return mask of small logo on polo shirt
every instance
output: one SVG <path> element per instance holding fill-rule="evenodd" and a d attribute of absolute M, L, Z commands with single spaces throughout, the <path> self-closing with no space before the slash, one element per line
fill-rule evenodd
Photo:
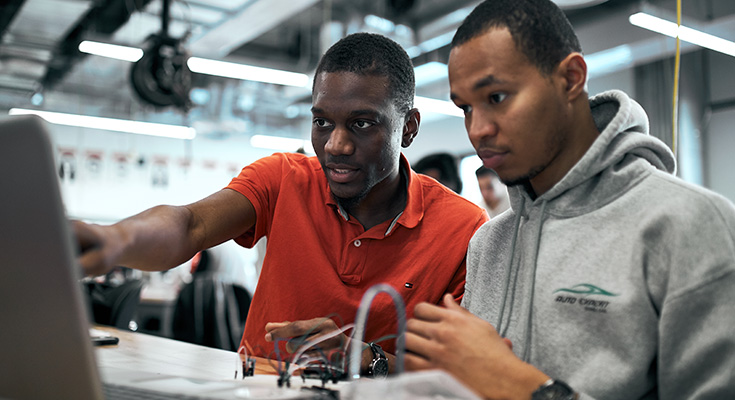
<path fill-rule="evenodd" d="M 404 285 L 405 288 L 409 288 L 409 289 L 413 287 L 413 284 L 409 282 L 406 282 Z"/>

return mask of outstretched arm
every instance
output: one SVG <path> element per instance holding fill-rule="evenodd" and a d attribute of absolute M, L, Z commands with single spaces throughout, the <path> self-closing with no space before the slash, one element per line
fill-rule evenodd
<path fill-rule="evenodd" d="M 414 310 L 414 316 L 407 324 L 406 345 L 407 349 L 406 366 L 409 370 L 440 368 L 450 373 L 484 398 L 523 399 L 530 399 L 533 392 L 550 378 L 544 373 L 515 356 L 507 339 L 501 338 L 492 325 L 469 312 L 454 302 L 451 295 L 444 295 L 444 308 L 426 303 L 418 304 Z"/>
<path fill-rule="evenodd" d="M 241 194 L 229 189 L 223 189 L 200 201 L 184 206 L 157 206 L 109 226 L 87 224 L 80 221 L 73 221 L 73 228 L 77 238 L 80 250 L 79 262 L 87 275 L 98 275 L 107 273 L 116 266 L 123 266 L 150 271 L 165 270 L 177 266 L 189 259 L 197 252 L 238 236 L 252 227 L 256 219 L 256 214 L 250 201 Z"/>

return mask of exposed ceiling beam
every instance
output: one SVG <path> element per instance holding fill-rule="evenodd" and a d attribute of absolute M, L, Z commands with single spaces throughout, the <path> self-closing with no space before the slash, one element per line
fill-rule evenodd
<path fill-rule="evenodd" d="M 79 43 L 84 40 L 89 33 L 100 34 L 104 36 L 109 36 L 127 22 L 133 10 L 138 9 L 143 9 L 150 0 L 109 0 L 104 2 L 100 2 L 89 10 L 79 21 L 73 29 L 59 42 L 55 51 L 54 61 L 48 65 L 48 70 L 41 83 L 44 88 L 49 88 L 54 86 L 64 78 L 78 61 L 86 56 L 78 50 Z"/>
<path fill-rule="evenodd" d="M 254 39 L 315 4 L 320 0 L 258 0 L 250 4 L 241 11 L 223 23 L 207 32 L 201 37 L 193 39 L 189 47 L 192 54 L 207 58 L 223 58 L 238 47 Z"/>
<path fill-rule="evenodd" d="M 15 17 L 17 13 L 22 6 L 25 0 L 8 0 L 0 2 L 0 42 L 2 38 L 11 22 Z"/>

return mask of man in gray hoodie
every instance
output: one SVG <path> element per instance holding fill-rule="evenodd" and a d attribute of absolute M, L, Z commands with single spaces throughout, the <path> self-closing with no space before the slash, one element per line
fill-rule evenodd
<path fill-rule="evenodd" d="M 509 188 L 512 210 L 482 226 L 469 243 L 467 282 L 462 307 L 445 297 L 445 307 L 419 303 L 408 325 L 406 362 L 409 369 L 444 368 L 484 397 L 511 399 L 735 399 L 735 207 L 723 197 L 675 177 L 675 156 L 662 142 L 648 135 L 648 120 L 642 108 L 624 93 L 613 90 L 588 99 L 586 89 L 587 68 L 576 36 L 564 14 L 548 0 L 495 0 L 482 2 L 467 18 L 454 36 L 448 65 L 452 100 L 464 111 L 468 135 L 485 167 L 494 169 Z"/>

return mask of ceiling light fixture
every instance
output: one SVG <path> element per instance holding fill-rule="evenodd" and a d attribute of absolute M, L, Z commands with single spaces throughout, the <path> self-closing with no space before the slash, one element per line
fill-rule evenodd
<path fill-rule="evenodd" d="M 414 68 L 415 80 L 415 86 L 418 87 L 441 80 L 448 82 L 448 68 L 446 64 L 435 61 L 431 61 Z"/>
<path fill-rule="evenodd" d="M 9 115 L 17 115 L 34 114 L 53 124 L 72 126 L 87 128 L 121 132 L 188 140 L 194 139 L 196 135 L 195 129 L 191 127 L 128 120 L 52 112 L 14 108 L 9 111 Z"/>
<path fill-rule="evenodd" d="M 142 49 L 131 47 L 104 43 L 85 40 L 80 43 L 78 47 L 79 51 L 84 53 L 131 62 L 137 62 L 144 55 L 144 51 Z"/>
<path fill-rule="evenodd" d="M 237 79 L 255 81 L 289 86 L 304 87 L 310 87 L 310 77 L 305 74 L 268 68 L 259 67 L 236 63 L 194 57 L 190 57 L 186 64 L 192 72 Z M 79 51 L 89 54 L 131 62 L 137 62 L 143 55 L 143 50 L 134 47 L 122 46 L 90 41 L 82 41 L 79 46 Z"/>
<path fill-rule="evenodd" d="M 203 74 L 213 75 L 231 78 L 277 84 L 289 86 L 304 87 L 310 87 L 310 80 L 309 76 L 305 74 L 241 64 L 229 62 L 206 59 L 197 57 L 190 57 L 187 64 L 191 71 Z"/>
<path fill-rule="evenodd" d="M 422 113 L 437 113 L 457 117 L 464 118 L 464 114 L 462 110 L 457 107 L 453 102 L 425 97 L 419 96 L 415 96 L 414 105 Z"/>
<path fill-rule="evenodd" d="M 633 63 L 633 52 L 630 45 L 625 44 L 587 55 L 583 58 L 585 59 L 590 77 L 603 75 L 607 73 L 616 71 Z"/>
<path fill-rule="evenodd" d="M 406 49 L 406 51 L 411 58 L 414 58 L 424 53 L 430 52 L 450 44 L 454 36 L 454 32 L 451 31 L 432 38 L 425 41 L 415 46 Z"/>
<path fill-rule="evenodd" d="M 678 36 L 681 40 L 735 57 L 735 42 L 730 41 L 707 33 L 684 26 L 680 26 L 673 22 L 653 16 L 646 13 L 640 12 L 629 16 L 629 22 L 633 25 L 675 38 Z"/>

